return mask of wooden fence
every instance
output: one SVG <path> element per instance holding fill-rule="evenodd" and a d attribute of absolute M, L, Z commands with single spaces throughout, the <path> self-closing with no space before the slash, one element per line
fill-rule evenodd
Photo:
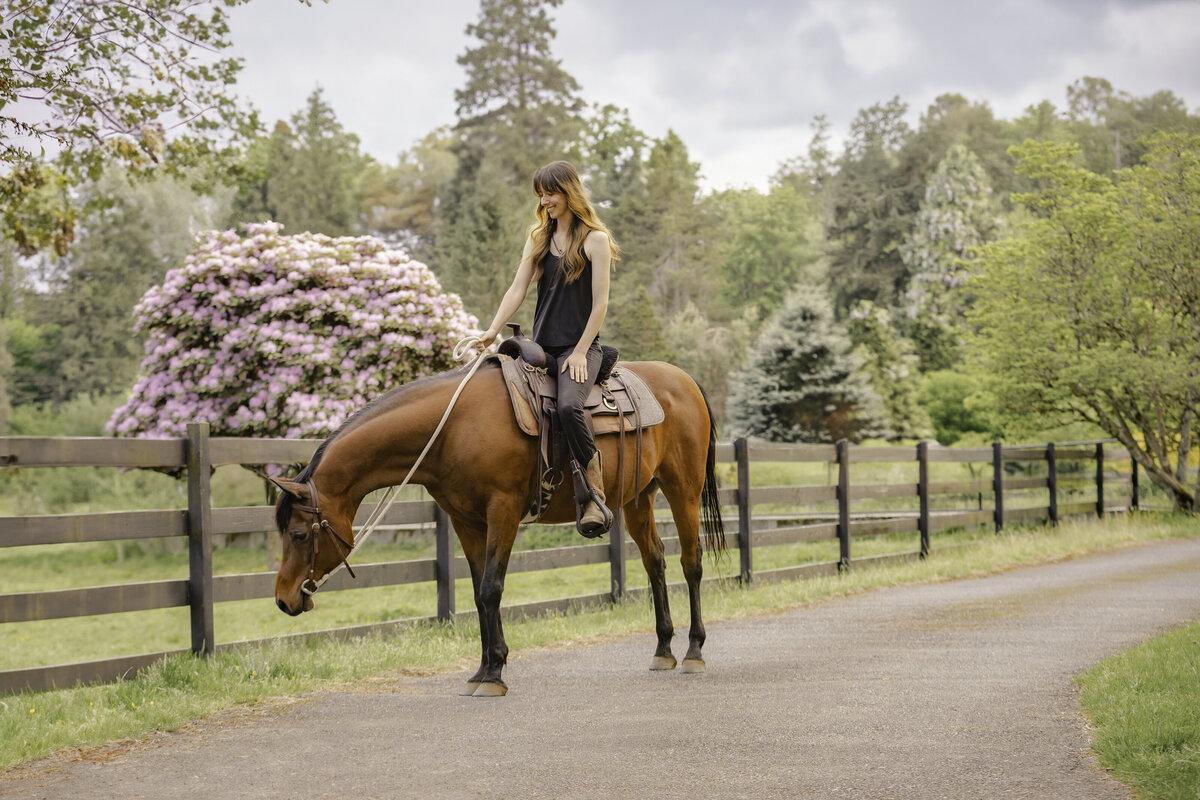
<path fill-rule="evenodd" d="M 837 573 L 856 563 L 925 557 L 931 551 L 931 535 L 940 529 L 990 524 L 998 531 L 1011 522 L 1057 521 L 1064 516 L 1138 507 L 1138 470 L 1126 452 L 1100 442 L 1012 447 L 948 448 L 922 443 L 913 447 L 860 447 L 841 442 L 835 445 L 779 445 L 741 439 L 718 446 L 718 462 L 736 465 L 736 486 L 719 491 L 725 514 L 727 545 L 738 550 L 740 581 L 770 582 Z M 191 651 L 201 655 L 246 642 L 216 643 L 214 603 L 273 597 L 274 573 L 213 575 L 213 536 L 274 530 L 273 507 L 213 508 L 209 484 L 213 467 L 232 464 L 303 463 L 312 457 L 317 441 L 210 438 L 207 424 L 189 424 L 187 439 L 36 438 L 0 437 L 0 468 L 104 467 L 185 469 L 189 496 L 187 509 L 56 515 L 0 517 L 0 547 L 174 537 L 188 539 L 189 578 L 60 590 L 0 594 L 0 624 L 186 606 L 190 609 Z M 455 609 L 454 579 L 470 575 L 463 556 L 456 556 L 449 521 L 433 502 L 397 502 L 383 521 L 384 525 L 434 524 L 435 558 L 356 565 L 357 581 L 343 571 L 328 582 L 326 591 L 423 582 L 432 583 L 437 594 L 437 617 L 420 618 L 450 620 L 475 613 Z M 646 591 L 626 588 L 626 561 L 639 558 L 635 545 L 617 531 L 604 543 L 513 552 L 509 573 L 610 563 L 610 592 L 505 607 L 507 619 L 606 603 Z M 101 660 L 0 671 L 0 692 L 39 690 L 124 677 L 178 650 Z M 762 462 L 821 462 L 837 474 L 836 484 L 750 488 L 751 465 Z M 755 547 L 837 539 L 838 560 L 755 572 L 752 564 Z M 853 484 L 855 463 L 915 462 L 918 480 L 909 483 Z M 858 560 L 851 555 L 853 538 L 912 532 L 915 550 Z M 930 480 L 930 465 L 945 462 L 983 464 L 983 476 L 969 481 L 937 482 Z M 414 623 L 411 618 L 295 635 L 352 637 Z M 913 508 L 867 512 L 852 508 L 863 501 L 902 498 Z M 975 509 L 933 509 L 933 499 L 968 495 L 978 499 Z M 1091 498 L 1085 502 L 1059 503 L 1066 483 L 1082 484 Z M 1035 490 L 1049 502 L 1017 507 L 1009 501 L 1015 492 Z M 1045 475 L 1021 477 L 1008 474 L 1014 466 L 1044 461 Z M 1066 461 L 1093 463 L 1091 474 L 1069 478 L 1059 466 Z M 826 513 L 778 512 L 799 505 L 822 506 Z M 662 536 L 668 554 L 679 553 L 678 538 Z M 1127 473 L 1107 471 L 1113 460 L 1133 464 Z M 373 507 L 365 503 L 357 523 L 362 523 Z"/>

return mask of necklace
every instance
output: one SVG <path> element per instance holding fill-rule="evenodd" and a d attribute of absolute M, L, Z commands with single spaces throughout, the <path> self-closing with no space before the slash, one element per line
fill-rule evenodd
<path fill-rule="evenodd" d="M 565 254 L 565 249 L 558 246 L 555 237 L 551 235 L 550 242 L 550 248 L 553 255 L 560 258 Z"/>

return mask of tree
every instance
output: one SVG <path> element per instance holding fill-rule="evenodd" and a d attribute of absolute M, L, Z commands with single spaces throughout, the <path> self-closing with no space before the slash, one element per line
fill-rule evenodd
<path fill-rule="evenodd" d="M 357 232 L 360 201 L 358 182 L 369 160 L 359 153 L 358 137 L 344 130 L 318 87 L 307 99 L 305 108 L 293 115 L 290 125 L 278 123 L 271 136 L 254 142 L 243 163 L 248 180 L 244 181 L 234 205 L 233 216 L 236 223 L 274 220 L 298 231 L 308 231 L 336 236 Z"/>
<path fill-rule="evenodd" d="M 994 235 L 997 223 L 987 176 L 977 158 L 964 145 L 952 146 L 926 186 L 924 199 L 916 216 L 913 229 L 900 248 L 901 258 L 911 275 L 904 299 L 907 327 L 917 345 L 922 371 L 949 369 L 960 361 L 961 342 L 966 333 L 964 314 L 970 302 L 966 286 L 975 249 Z"/>
<path fill-rule="evenodd" d="M 744 363 L 752 340 L 752 331 L 759 324 L 753 309 L 747 309 L 745 314 L 725 325 L 714 324 L 693 304 L 688 304 L 682 311 L 665 321 L 664 330 L 667 344 L 674 356 L 672 363 L 688 372 L 704 388 L 714 415 L 720 422 L 724 420 L 730 373 Z"/>
<path fill-rule="evenodd" d="M 232 146 L 258 128 L 255 115 L 240 108 L 229 92 L 242 65 L 236 58 L 213 59 L 211 55 L 229 47 L 227 9 L 246 0 L 211 3 L 194 0 L 155 0 L 151 3 L 119 3 L 102 0 L 53 0 L 23 3 L 5 12 L 0 20 L 0 36 L 5 42 L 5 57 L 0 63 L 0 165 L 6 167 L 0 181 L 4 234 L 28 254 L 48 247 L 65 254 L 73 235 L 77 211 L 63 187 L 98 177 L 105 163 L 114 158 L 134 175 L 146 175 L 161 168 L 185 169 L 217 155 L 228 155 Z M 42 163 L 34 149 L 58 151 L 55 168 Z"/>
<path fill-rule="evenodd" d="M 902 294 L 907 283 L 907 272 L 899 256 L 899 246 L 909 231 L 919 202 L 919 176 L 899 170 L 901 149 L 912 132 L 903 118 L 908 106 L 896 98 L 885 104 L 876 104 L 859 112 L 851 127 L 851 134 L 838 161 L 837 172 L 830 185 L 830 220 L 826 230 L 831 249 L 829 278 L 835 307 L 841 317 L 862 299 L 887 307 L 893 305 Z"/>
<path fill-rule="evenodd" d="M 325 437 L 373 396 L 414 378 L 451 367 L 453 344 L 476 327 L 476 320 L 465 313 L 457 296 L 444 294 L 428 267 L 370 237 L 332 239 L 315 233 L 283 237 L 276 222 L 248 226 L 245 239 L 233 231 L 211 231 L 181 267 L 171 271 L 162 285 L 148 291 L 137 308 L 137 329 L 148 337 L 142 371 L 127 402 L 113 414 L 108 429 L 119 436 L 181 436 L 191 421 L 207 421 L 218 435 L 252 436 Z"/>
<path fill-rule="evenodd" d="M 420 258 L 432 252 L 436 236 L 436 208 L 439 189 L 453 181 L 459 162 L 452 149 L 457 139 L 447 128 L 439 128 L 429 133 L 411 149 L 402 153 L 395 167 L 370 162 L 361 177 L 361 216 L 366 231 L 390 241 L 394 239 L 404 244 L 406 249 Z"/>
<path fill-rule="evenodd" d="M 747 368 L 731 375 L 727 407 L 729 429 L 734 436 L 754 436 L 781 442 L 831 442 L 844 438 L 852 440 L 889 435 L 879 397 L 875 394 L 844 330 L 834 321 L 830 300 L 820 289 L 800 286 L 762 330 Z"/>
<path fill-rule="evenodd" d="M 657 360 L 671 362 L 675 361 L 675 355 L 665 335 L 663 322 L 657 314 L 645 287 L 638 287 L 628 301 L 613 304 L 614 310 L 619 309 L 616 313 L 610 313 L 606 318 L 605 328 L 610 343 L 619 348 L 623 360 Z"/>
<path fill-rule="evenodd" d="M 564 152 L 578 130 L 578 113 L 583 105 L 576 95 L 580 86 L 551 54 L 551 42 L 556 34 L 547 10 L 561 4 L 562 0 L 481 0 L 479 20 L 467 26 L 466 33 L 479 41 L 457 58 L 466 73 L 466 84 L 455 92 L 458 127 L 469 147 L 479 153 L 488 151 L 499 155 L 504 166 L 513 171 L 506 177 L 516 182 L 526 182 L 534 169 Z"/>
<path fill-rule="evenodd" d="M 813 282 L 825 277 L 813 274 L 813 267 L 818 261 L 820 254 L 813 242 L 820 239 L 815 229 L 819 223 L 813 218 L 807 193 L 788 184 L 773 187 L 766 195 L 754 190 L 728 193 L 727 223 L 732 232 L 724 247 L 725 255 L 721 270 L 725 283 L 725 297 L 730 307 L 736 309 L 754 308 L 757 312 L 757 324 L 769 317 L 782 303 L 791 288 L 804 277 Z"/>
<path fill-rule="evenodd" d="M 940 370 L 925 374 L 922 378 L 918 395 L 918 401 L 931 420 L 936 440 L 944 446 L 950 446 L 971 434 L 984 434 L 993 432 L 995 427 L 988 412 L 972 401 L 973 396 L 980 390 L 980 383 L 975 377 L 950 370 Z"/>
<path fill-rule="evenodd" d="M 8 386 L 10 385 L 13 363 L 8 346 L 7 329 L 2 319 L 0 319 L 0 435 L 7 435 L 11 408 Z"/>
<path fill-rule="evenodd" d="M 547 10 L 559 5 L 562 0 L 482 0 L 478 20 L 467 27 L 467 33 L 478 41 L 458 58 L 466 73 L 466 84 L 456 92 L 458 144 L 451 150 L 458 161 L 455 177 L 439 191 L 437 209 L 437 242 L 432 254 L 434 268 L 450 288 L 460 293 L 471 311 L 490 318 L 515 272 L 535 203 L 530 180 L 535 169 L 567 152 L 578 130 L 578 84 L 551 55 L 551 42 L 556 35 Z"/>
<path fill-rule="evenodd" d="M 985 368 L 995 383 L 994 393 L 1007 410 L 1062 415 L 1093 423 L 1118 439 L 1178 508 L 1196 510 L 1200 488 L 1186 485 L 1186 468 L 1200 392 L 1200 228 L 1200 136 L 1160 134 L 1147 142 L 1148 154 L 1140 166 L 1117 172 L 1115 181 L 1072 165 L 1080 150 L 1074 145 L 1029 142 L 1015 149 L 1021 173 L 1040 183 L 1041 191 L 1016 198 L 1036 213 L 1014 236 L 983 247 L 976 313 Z"/>
<path fill-rule="evenodd" d="M 920 383 L 919 359 L 911 342 L 897 331 L 887 310 L 864 301 L 852 311 L 847 322 L 848 333 L 873 389 L 880 398 L 894 439 L 914 439 L 928 437 L 932 426 L 928 416 L 917 400 Z"/>
<path fill-rule="evenodd" d="M 81 193 L 98 199 L 84 204 L 92 209 L 82 220 L 78 241 L 67 257 L 54 261 L 54 269 L 43 277 L 47 288 L 29 303 L 25 315 L 30 322 L 54 330 L 53 345 L 40 355 L 52 365 L 54 382 L 35 400 L 62 404 L 80 394 L 97 395 L 126 388 L 136 374 L 143 344 L 133 331 L 132 309 L 146 290 L 161 280 L 169 268 L 180 263 L 192 246 L 198 229 L 210 226 L 219 213 L 215 199 L 196 195 L 184 182 L 163 176 L 133 185 L 124 172 L 112 168 L 97 181 L 80 189 Z"/>

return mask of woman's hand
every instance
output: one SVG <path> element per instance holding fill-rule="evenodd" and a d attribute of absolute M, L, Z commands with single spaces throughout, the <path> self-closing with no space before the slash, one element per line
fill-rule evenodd
<path fill-rule="evenodd" d="M 560 374 L 569 370 L 569 375 L 571 379 L 579 383 L 586 382 L 588 375 L 588 369 L 586 353 L 580 353 L 577 351 L 572 351 L 571 355 L 567 358 L 560 370 Z"/>
<path fill-rule="evenodd" d="M 481 348 L 485 349 L 493 343 L 497 337 L 499 333 L 490 329 L 482 333 L 478 338 L 478 344 Z"/>

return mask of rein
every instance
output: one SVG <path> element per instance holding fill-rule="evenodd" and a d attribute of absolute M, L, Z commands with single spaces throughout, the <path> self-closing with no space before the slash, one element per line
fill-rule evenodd
<path fill-rule="evenodd" d="M 353 538 L 353 545 L 347 543 L 333 528 L 320 512 L 315 483 L 310 479 L 308 483 L 312 506 L 293 506 L 317 515 L 318 522 L 313 524 L 314 542 L 309 575 L 300 588 L 303 593 L 310 596 L 344 566 L 355 577 L 348 561 L 373 532 L 391 505 L 398 499 L 398 494 L 409 482 L 443 428 L 466 384 L 486 358 L 488 352 L 484 349 L 478 355 L 451 398 L 445 411 L 425 446 L 401 483 L 388 488 L 365 523 Z M 337 565 L 318 580 L 313 579 L 318 548 L 317 535 L 321 529 L 326 530 L 334 540 L 342 559 Z M 478 337 L 471 336 L 460 340 L 454 348 L 453 357 L 461 362 L 479 341 Z"/>

